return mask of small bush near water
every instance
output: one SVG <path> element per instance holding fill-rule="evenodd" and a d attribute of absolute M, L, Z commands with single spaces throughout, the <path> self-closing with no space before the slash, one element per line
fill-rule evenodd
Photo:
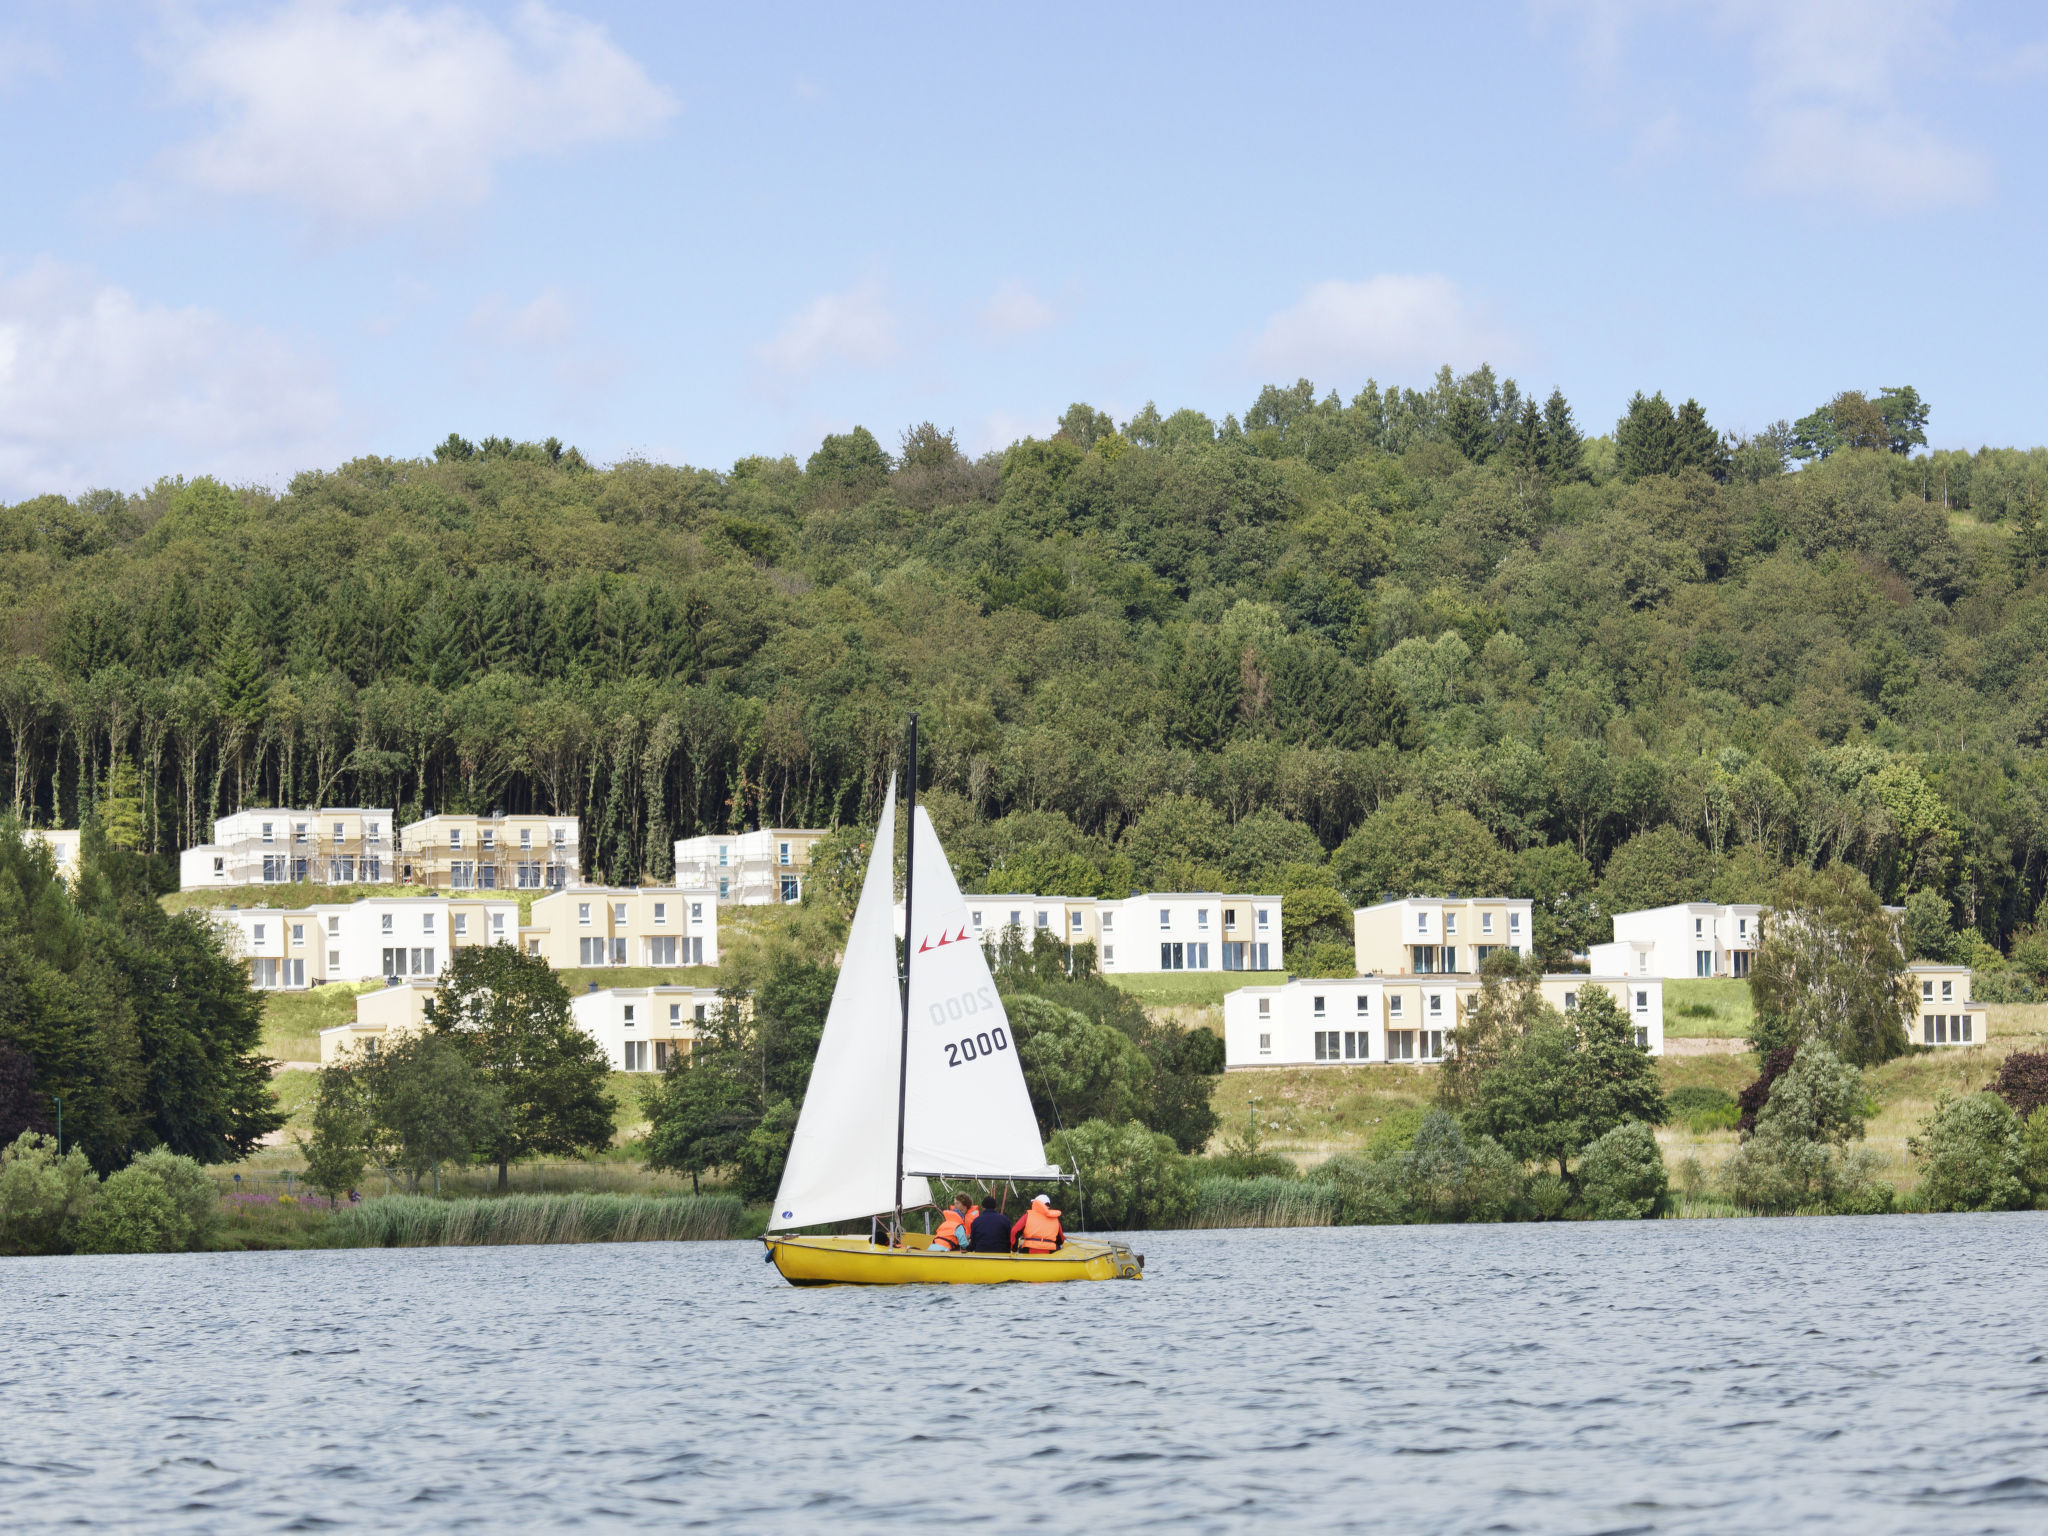
<path fill-rule="evenodd" d="M 1666 1121 L 1683 1125 L 1696 1136 L 1718 1130 L 1736 1129 L 1742 1111 L 1735 1097 L 1722 1089 L 1709 1086 L 1687 1085 L 1675 1089 L 1665 1096 Z"/>
<path fill-rule="evenodd" d="M 737 1235 L 743 1219 L 743 1203 L 735 1195 L 647 1196 L 564 1194 L 445 1201 L 423 1196 L 390 1196 L 340 1211 L 331 1220 L 326 1241 L 337 1247 L 399 1247 L 544 1244 L 725 1239 Z"/>

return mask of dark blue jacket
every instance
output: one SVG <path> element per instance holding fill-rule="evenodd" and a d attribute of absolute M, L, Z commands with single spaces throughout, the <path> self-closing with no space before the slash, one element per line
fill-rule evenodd
<path fill-rule="evenodd" d="M 1008 1253 L 1010 1248 L 1011 1219 L 998 1210 L 982 1209 L 975 1217 L 969 1231 L 968 1250 L 973 1252 Z"/>

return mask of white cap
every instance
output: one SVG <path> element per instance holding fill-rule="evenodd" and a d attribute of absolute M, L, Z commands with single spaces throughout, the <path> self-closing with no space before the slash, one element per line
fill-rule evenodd
<path fill-rule="evenodd" d="M 1050 1203 L 1048 1196 L 1042 1193 L 1033 1196 L 1033 1203 L 1045 1205 L 1049 1207 Z"/>

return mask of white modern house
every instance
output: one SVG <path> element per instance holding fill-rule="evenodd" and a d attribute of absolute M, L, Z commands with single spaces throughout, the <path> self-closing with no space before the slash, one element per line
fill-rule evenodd
<path fill-rule="evenodd" d="M 516 944 L 519 934 L 517 901 L 394 896 L 292 909 L 261 907 L 213 909 L 209 916 L 230 935 L 231 948 L 248 964 L 253 985 L 260 990 L 295 990 L 336 982 L 355 982 L 377 978 L 437 978 L 456 948 L 485 943 Z"/>
<path fill-rule="evenodd" d="M 1282 965 L 1281 898 L 1276 895 L 1199 892 L 1137 894 L 1121 900 L 1024 894 L 966 894 L 970 937 L 996 943 L 1012 933 L 1028 945 L 1043 931 L 1066 945 L 1095 944 L 1098 969 L 1107 975 L 1188 971 L 1272 971 Z M 900 902 L 895 913 L 899 935 L 903 920 Z"/>
<path fill-rule="evenodd" d="M 602 1045 L 614 1071 L 653 1072 L 664 1070 L 676 1056 L 687 1056 L 702 1027 L 711 1021 L 720 1006 L 718 990 L 710 987 L 670 986 L 599 988 L 594 982 L 588 991 L 571 997 L 571 1011 L 578 1025 Z"/>
<path fill-rule="evenodd" d="M 710 834 L 677 840 L 674 846 L 674 880 L 678 886 L 705 887 L 715 891 L 719 902 L 744 905 L 792 904 L 801 900 L 812 847 L 829 832 L 825 829 L 768 828 L 749 832 Z"/>
<path fill-rule="evenodd" d="M 213 842 L 182 850 L 180 857 L 180 888 L 186 890 L 292 883 L 355 885 L 391 883 L 396 879 L 398 843 L 394 813 L 383 808 L 327 807 L 303 809 L 245 809 L 215 820 Z"/>
<path fill-rule="evenodd" d="M 1978 1045 L 1987 1042 L 1985 1008 L 1971 1000 L 1973 972 L 1966 966 L 1915 962 L 1907 967 L 1906 985 L 1915 1007 L 1915 1026 L 1908 1031 L 1913 1043 L 1928 1046 Z"/>
<path fill-rule="evenodd" d="M 1590 946 L 1589 959 L 1594 973 L 1679 979 L 1746 977 L 1761 941 L 1761 905 L 1745 904 L 1684 903 L 1614 915 L 1612 942 Z"/>
<path fill-rule="evenodd" d="M 1450 1037 L 1480 993 L 1480 979 L 1470 975 L 1361 976 L 1348 979 L 1293 979 L 1277 985 L 1250 985 L 1228 993 L 1224 1000 L 1226 1069 L 1358 1064 L 1426 1064 L 1443 1060 L 1452 1048 Z M 1544 976 L 1538 986 L 1543 999 L 1563 1013 L 1573 1012 L 1589 988 L 1605 989 L 1619 1002 L 1635 1027 L 1637 1043 L 1656 1056 L 1664 1051 L 1662 980 L 1558 974 Z"/>
<path fill-rule="evenodd" d="M 1532 943 L 1532 900 L 1506 897 L 1473 898 L 1408 896 L 1357 909 L 1354 913 L 1356 963 L 1360 974 L 1407 975 L 1476 974 L 1496 949 L 1520 955 L 1528 952 Z"/>

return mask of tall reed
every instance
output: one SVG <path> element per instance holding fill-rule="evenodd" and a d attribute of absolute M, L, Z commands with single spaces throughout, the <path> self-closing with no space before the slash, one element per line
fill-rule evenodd
<path fill-rule="evenodd" d="M 743 1203 L 734 1195 L 662 1197 L 579 1193 L 559 1195 L 518 1195 L 495 1199 L 438 1200 L 423 1196 L 398 1195 L 372 1200 L 336 1213 L 328 1230 L 328 1240 L 339 1247 L 395 1247 L 701 1240 L 725 1239 L 736 1233 L 743 1219 Z"/>
<path fill-rule="evenodd" d="M 1183 1225 L 1194 1228 L 1326 1226 L 1336 1223 L 1338 1206 L 1333 1190 L 1327 1185 L 1271 1176 L 1247 1178 L 1213 1177 L 1199 1183 L 1195 1208 Z"/>

